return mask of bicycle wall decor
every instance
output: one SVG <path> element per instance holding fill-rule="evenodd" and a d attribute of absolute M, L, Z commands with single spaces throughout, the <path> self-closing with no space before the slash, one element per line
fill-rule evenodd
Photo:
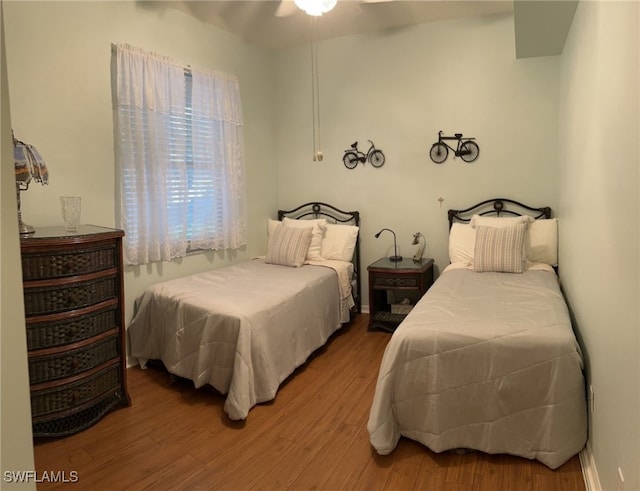
<path fill-rule="evenodd" d="M 365 153 L 358 150 L 358 143 L 357 141 L 351 144 L 351 148 L 344 151 L 343 160 L 344 165 L 349 169 L 353 169 L 357 166 L 359 162 L 364 165 L 367 160 L 370 162 L 373 167 L 378 168 L 382 166 L 385 161 L 385 157 L 382 151 L 375 148 L 374 143 L 370 140 L 368 140 L 370 144 L 369 150 Z"/>
<path fill-rule="evenodd" d="M 463 161 L 469 163 L 475 161 L 479 154 L 479 147 L 472 137 L 463 138 L 462 133 L 455 133 L 454 136 L 442 136 L 443 131 L 438 131 L 438 141 L 431 146 L 430 153 L 430 157 L 433 162 L 439 164 L 444 162 L 447 158 L 450 150 L 454 152 L 454 157 L 461 157 Z M 449 145 L 446 141 L 457 140 L 457 145 L 455 148 Z"/>

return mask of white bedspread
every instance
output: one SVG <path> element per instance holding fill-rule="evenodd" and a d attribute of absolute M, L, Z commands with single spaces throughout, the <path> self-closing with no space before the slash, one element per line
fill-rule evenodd
<path fill-rule="evenodd" d="M 582 356 L 571 327 L 569 314 L 553 271 L 529 270 L 522 274 L 475 273 L 467 269 L 450 268 L 443 273 L 394 333 L 384 354 L 368 424 L 371 444 L 381 454 L 388 454 L 394 449 L 401 435 L 420 442 L 436 452 L 459 448 L 475 449 L 490 453 L 506 453 L 539 460 L 550 468 L 556 468 L 581 450 L 586 441 L 587 421 Z"/>
<path fill-rule="evenodd" d="M 321 266 L 307 265 L 297 268 L 266 264 L 260 258 L 219 269 L 157 284 L 149 288 L 136 300 L 136 313 L 128 329 L 132 355 L 144 366 L 149 359 L 161 359 L 170 373 L 192 380 L 197 388 L 208 383 L 227 396 L 225 410 L 231 419 L 244 419 L 255 404 L 273 399 L 281 382 L 306 360 L 311 353 L 326 342 L 330 335 L 349 319 L 348 307 L 354 304 L 345 299 L 337 278 L 348 277 L 353 265 L 337 261 Z"/>

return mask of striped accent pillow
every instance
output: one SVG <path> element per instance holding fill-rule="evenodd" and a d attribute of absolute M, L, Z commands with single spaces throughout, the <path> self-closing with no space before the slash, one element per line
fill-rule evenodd
<path fill-rule="evenodd" d="M 297 228 L 280 225 L 275 230 L 269 242 L 267 254 L 265 260 L 266 263 L 295 267 L 299 267 L 304 263 L 312 238 L 312 227 Z"/>
<path fill-rule="evenodd" d="M 501 228 L 479 226 L 477 229 L 474 254 L 473 271 L 478 272 L 489 272 L 522 273 L 524 269 L 524 239 L 527 225 L 523 223 L 518 225 Z"/>

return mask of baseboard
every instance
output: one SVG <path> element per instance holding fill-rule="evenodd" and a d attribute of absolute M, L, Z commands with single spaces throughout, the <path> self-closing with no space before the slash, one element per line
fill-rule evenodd
<path fill-rule="evenodd" d="M 362 305 L 361 308 L 361 313 L 365 313 L 366 314 L 370 313 L 368 305 Z"/>
<path fill-rule="evenodd" d="M 579 455 L 583 476 L 585 483 L 586 491 L 602 491 L 592 451 L 588 441 L 587 444 Z"/>

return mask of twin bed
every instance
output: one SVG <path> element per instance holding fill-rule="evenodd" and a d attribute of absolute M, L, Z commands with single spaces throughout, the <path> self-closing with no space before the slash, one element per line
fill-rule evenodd
<path fill-rule="evenodd" d="M 453 449 L 474 449 L 490 453 L 506 453 L 537 460 L 554 469 L 580 451 L 586 440 L 586 408 L 582 357 L 557 279 L 557 224 L 549 208 L 532 208 L 508 199 L 486 200 L 468 209 L 449 212 L 451 263 L 391 336 L 382 361 L 368 424 L 371 444 L 380 455 L 392 452 L 402 436 L 415 440 L 438 452 Z M 275 398 L 279 385 L 354 314 L 360 312 L 359 212 L 345 212 L 326 204 L 316 202 L 278 213 L 278 220 L 269 220 L 269 243 L 266 257 L 155 285 L 139 297 L 129 331 L 132 355 L 144 366 L 149 359 L 160 359 L 170 373 L 192 380 L 197 388 L 208 383 L 226 396 L 225 411 L 231 419 L 245 419 L 253 405 Z"/>
<path fill-rule="evenodd" d="M 146 290 L 136 301 L 136 312 L 128 330 L 132 356 L 144 367 L 148 360 L 161 360 L 169 373 L 192 380 L 196 388 L 209 384 L 226 396 L 224 410 L 232 420 L 245 419 L 253 405 L 274 399 L 280 384 L 355 313 L 359 313 L 361 304 L 358 230 L 359 212 L 345 212 L 327 204 L 315 202 L 305 204 L 293 210 L 279 210 L 277 220 L 269 220 L 269 240 L 267 256 L 210 271 L 156 284 Z"/>
<path fill-rule="evenodd" d="M 557 223 L 549 208 L 531 208 L 509 199 L 487 200 L 466 210 L 450 210 L 450 264 L 395 331 L 387 347 L 381 364 L 368 424 L 371 444 L 380 455 L 393 452 L 401 436 L 418 441 L 436 452 L 454 449 L 474 449 L 489 453 L 505 453 L 538 460 L 553 469 L 558 467 L 580 451 L 586 442 L 587 416 L 581 351 L 573 332 L 568 310 L 554 269 L 557 265 Z"/>

